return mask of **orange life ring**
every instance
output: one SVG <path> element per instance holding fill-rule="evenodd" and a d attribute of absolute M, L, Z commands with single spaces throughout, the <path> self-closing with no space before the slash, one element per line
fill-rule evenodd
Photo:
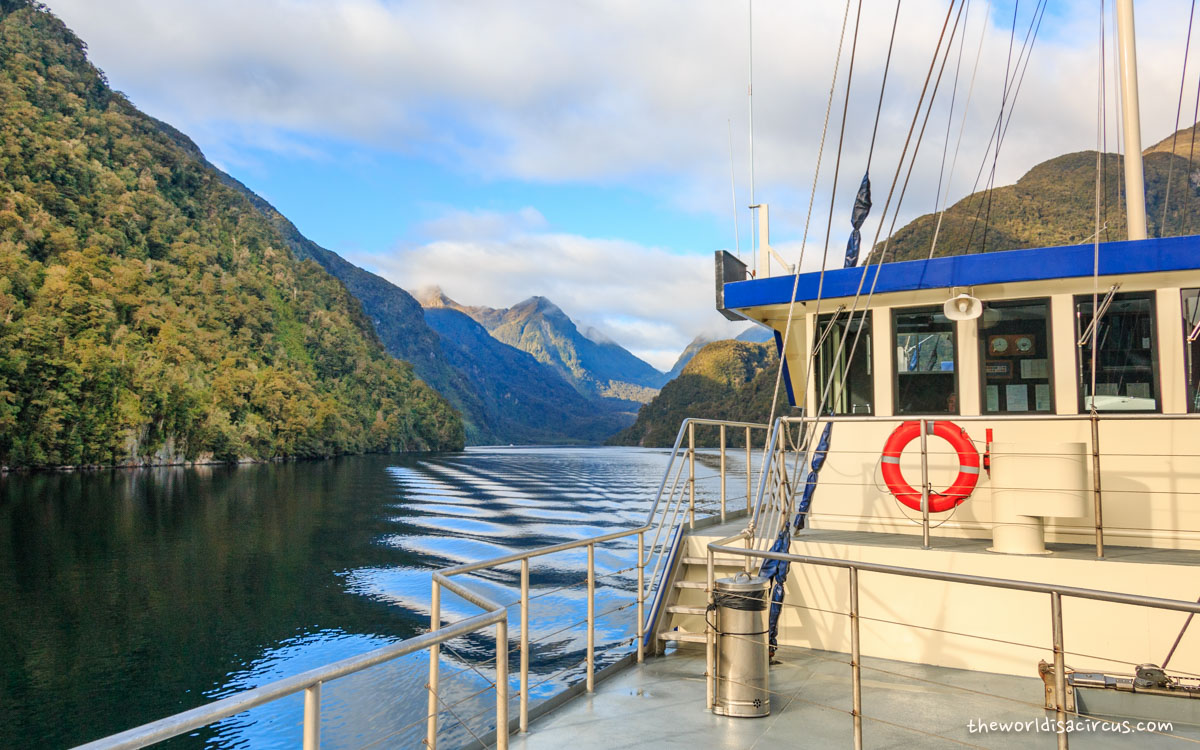
<path fill-rule="evenodd" d="M 929 492 L 929 512 L 939 512 L 949 510 L 966 500 L 978 483 L 980 468 L 980 457 L 966 431 L 952 422 L 943 420 L 928 420 L 927 432 L 947 440 L 956 450 L 960 464 L 958 476 L 947 490 L 941 493 Z M 882 474 L 888 488 L 901 503 L 914 510 L 921 511 L 921 492 L 915 489 L 904 479 L 899 465 L 901 453 L 908 444 L 920 434 L 920 422 L 914 420 L 901 423 L 891 435 L 885 444 L 881 461 Z"/>

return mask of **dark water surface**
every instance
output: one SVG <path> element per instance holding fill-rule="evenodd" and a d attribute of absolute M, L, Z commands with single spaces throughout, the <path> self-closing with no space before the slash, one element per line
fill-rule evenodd
<path fill-rule="evenodd" d="M 433 456 L 366 456 L 320 462 L 234 467 L 173 468 L 0 477 L 0 747 L 69 747 L 178 712 L 235 692 L 426 631 L 431 569 L 634 526 L 641 522 L 667 465 L 666 451 L 613 448 L 496 448 Z M 323 693 L 324 747 L 409 747 L 420 741 L 424 709 L 427 655 L 419 654 L 327 685 Z M 533 617 L 535 699 L 553 693 L 582 670 L 583 631 L 569 626 L 584 615 L 585 556 L 581 549 L 535 567 Z M 469 696 L 485 687 L 494 646 L 492 629 L 447 648 L 443 665 L 444 696 L 466 727 L 446 715 L 446 747 L 492 727 L 494 696 Z M 297 695 L 161 746 L 169 748 L 295 747 L 303 707 Z M 608 662 L 628 650 L 633 627 L 633 540 L 597 549 L 600 612 L 597 639 Z M 501 600 L 515 600 L 518 567 L 512 566 L 469 581 Z M 443 609 L 450 619 L 478 612 L 462 602 L 444 596 Z"/>

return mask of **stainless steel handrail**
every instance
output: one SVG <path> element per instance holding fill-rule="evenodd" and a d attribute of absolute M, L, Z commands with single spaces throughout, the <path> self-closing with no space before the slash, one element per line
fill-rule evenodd
<path fill-rule="evenodd" d="M 258 687 L 239 692 L 226 698 L 80 746 L 75 750 L 131 750 L 144 747 L 183 734 L 287 696 L 306 690 L 303 748 L 316 748 L 319 741 L 319 697 L 321 685 L 473 632 L 491 625 L 502 625 L 507 617 L 504 608 L 495 608 L 437 631 L 417 636 Z M 316 700 L 311 699 L 313 694 L 307 691 L 315 691 Z"/>
<path fill-rule="evenodd" d="M 721 426 L 722 438 L 727 427 L 746 429 L 748 459 L 751 430 L 768 428 L 765 424 L 703 419 L 684 419 L 663 478 L 643 526 L 441 569 L 432 573 L 431 632 L 289 677 L 80 746 L 77 750 L 133 750 L 174 737 L 301 691 L 305 693 L 302 744 L 304 750 L 316 750 L 320 743 L 320 697 L 322 684 L 421 650 L 430 650 L 430 671 L 427 724 L 425 745 L 435 750 L 437 741 L 440 644 L 496 625 L 496 747 L 500 750 L 508 747 L 508 606 L 450 579 L 454 576 L 521 562 L 521 592 L 520 731 L 528 729 L 529 582 L 529 561 L 535 558 L 582 547 L 588 548 L 588 626 L 586 678 L 588 692 L 595 684 L 595 545 L 637 534 L 638 570 L 636 621 L 638 662 L 644 658 L 644 637 L 647 624 L 644 608 L 648 595 L 662 584 L 657 574 L 648 582 L 644 572 L 650 557 L 645 546 L 645 533 L 654 529 L 660 535 L 666 526 L 678 524 L 684 494 L 674 497 L 678 482 L 673 486 L 658 524 L 654 524 L 685 435 L 692 435 L 688 451 L 692 466 L 688 482 L 692 490 L 688 516 L 694 520 L 695 505 L 694 426 Z M 442 587 L 485 611 L 443 628 L 440 604 Z M 724 484 L 724 443 L 722 439 L 722 474 Z M 747 462 L 747 487 L 751 467 Z M 724 513 L 724 488 L 720 512 Z"/>
<path fill-rule="evenodd" d="M 773 560 L 846 569 L 850 571 L 850 595 L 851 659 L 853 691 L 854 742 L 856 748 L 862 748 L 861 655 L 859 646 L 858 573 L 862 571 L 987 587 L 1047 594 L 1051 597 L 1052 646 L 1054 654 L 1056 718 L 1061 726 L 1066 718 L 1065 656 L 1061 598 L 1065 597 L 1191 613 L 1200 613 L 1200 602 L 1179 600 L 1077 587 L 913 568 L 884 564 L 769 551 L 757 551 L 730 546 L 729 543 L 747 537 L 746 531 L 707 545 L 707 581 L 710 607 L 713 603 L 716 555 L 753 556 Z M 711 626 L 706 626 L 706 654 L 708 681 L 708 707 L 713 708 L 715 661 L 714 636 Z M 1068 740 L 1066 732 L 1058 732 L 1058 747 L 1067 750 Z"/>

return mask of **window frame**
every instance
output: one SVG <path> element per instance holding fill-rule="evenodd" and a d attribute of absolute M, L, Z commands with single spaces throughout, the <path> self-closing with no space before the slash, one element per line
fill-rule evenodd
<path fill-rule="evenodd" d="M 1200 386 L 1194 389 L 1191 381 L 1192 369 L 1200 370 L 1200 359 L 1191 363 L 1193 367 L 1189 367 L 1190 360 L 1189 349 L 1193 344 L 1187 340 L 1191 327 L 1196 325 L 1187 319 L 1185 295 L 1189 292 L 1195 293 L 1197 298 L 1197 307 L 1200 308 L 1200 287 L 1183 287 L 1179 288 L 1180 296 L 1180 312 L 1183 323 L 1182 341 L 1183 351 L 1183 370 L 1184 382 L 1185 414 L 1200 414 L 1200 406 L 1197 402 L 1196 393 L 1200 393 Z"/>
<path fill-rule="evenodd" d="M 867 309 L 862 317 L 856 316 L 853 311 L 846 312 L 847 331 L 851 320 L 858 318 L 860 328 L 865 320 L 866 330 L 865 340 L 860 339 L 859 347 L 865 346 L 865 355 L 867 359 L 867 374 L 865 378 L 869 386 L 870 409 L 863 413 L 834 414 L 834 416 L 875 416 L 877 409 L 875 376 L 878 368 L 873 361 L 874 355 L 871 336 L 875 335 L 874 328 L 874 310 Z M 819 408 L 823 389 L 825 385 L 824 374 L 820 365 L 820 348 L 818 347 L 813 351 L 817 359 L 814 404 Z M 836 316 L 841 321 L 842 312 L 817 313 L 814 318 L 815 323 L 814 336 L 818 341 L 824 328 L 823 317 L 826 324 Z"/>
<path fill-rule="evenodd" d="M 1155 402 L 1155 408 L 1147 410 L 1097 410 L 1097 414 L 1163 414 L 1162 372 L 1161 351 L 1159 344 L 1157 297 L 1155 290 L 1143 290 L 1119 291 L 1114 294 L 1113 302 L 1120 298 L 1140 297 L 1149 300 L 1150 335 L 1151 341 L 1152 396 Z M 1073 375 L 1076 385 L 1076 390 L 1078 413 L 1083 414 L 1091 413 L 1085 402 L 1084 386 L 1082 369 L 1084 361 L 1083 355 L 1084 347 L 1078 345 L 1079 338 L 1083 332 L 1080 325 L 1079 302 L 1092 302 L 1092 294 L 1073 294 L 1071 312 L 1074 323 L 1074 342 L 1076 366 Z M 1096 304 L 1101 304 L 1106 293 L 1096 296 Z"/>
<path fill-rule="evenodd" d="M 959 340 L 958 321 L 947 319 L 950 324 L 955 366 L 953 372 L 954 380 L 955 410 L 951 412 L 907 412 L 902 410 L 900 402 L 900 383 L 901 375 L 897 354 L 898 319 L 901 315 L 928 310 L 935 315 L 944 313 L 943 306 L 939 304 L 891 307 L 891 336 L 888 343 L 891 353 L 892 381 L 892 413 L 896 416 L 962 416 L 961 385 L 962 354 Z"/>
<path fill-rule="evenodd" d="M 986 375 L 987 349 L 986 339 L 982 329 L 982 315 L 975 321 L 978 341 L 979 383 L 979 412 L 981 416 L 1033 415 L 1057 414 L 1057 390 L 1055 386 L 1055 365 L 1053 327 L 1053 300 L 1049 297 L 1034 297 L 991 300 L 983 301 L 985 315 L 988 304 L 999 308 L 1026 305 L 1031 303 L 1044 302 L 1046 307 L 1045 328 L 1048 381 L 1050 388 L 1050 411 L 1039 411 L 1032 409 L 1024 411 L 1013 411 L 1009 410 L 992 412 L 987 411 L 986 391 L 987 381 Z"/>

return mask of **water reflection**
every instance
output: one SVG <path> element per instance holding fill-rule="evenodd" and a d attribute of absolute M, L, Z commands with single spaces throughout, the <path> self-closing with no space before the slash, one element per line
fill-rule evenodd
<path fill-rule="evenodd" d="M 476 449 L 463 454 L 419 457 L 380 456 L 264 466 L 178 468 L 0 478 L 0 747 L 68 747 L 421 632 L 428 627 L 431 568 L 472 561 L 640 524 L 662 477 L 667 453 L 647 449 L 557 449 Z M 322 742 L 329 747 L 412 746 L 423 733 L 425 655 L 415 655 L 324 687 Z M 586 558 L 581 550 L 555 556 L 532 570 L 533 699 L 548 696 L 581 672 L 584 632 L 572 625 L 584 618 Z M 492 727 L 491 696 L 477 694 L 490 676 L 494 639 L 488 631 L 454 643 L 446 650 L 444 697 L 467 726 L 447 729 L 447 746 Z M 604 662 L 625 652 L 633 632 L 634 541 L 622 540 L 598 551 L 597 641 Z M 302 702 L 295 698 L 251 711 L 163 747 L 294 747 L 298 740 Z M 472 577 L 471 584 L 502 602 L 518 599 L 518 565 Z M 442 609 L 452 620 L 478 611 L 448 595 Z"/>

